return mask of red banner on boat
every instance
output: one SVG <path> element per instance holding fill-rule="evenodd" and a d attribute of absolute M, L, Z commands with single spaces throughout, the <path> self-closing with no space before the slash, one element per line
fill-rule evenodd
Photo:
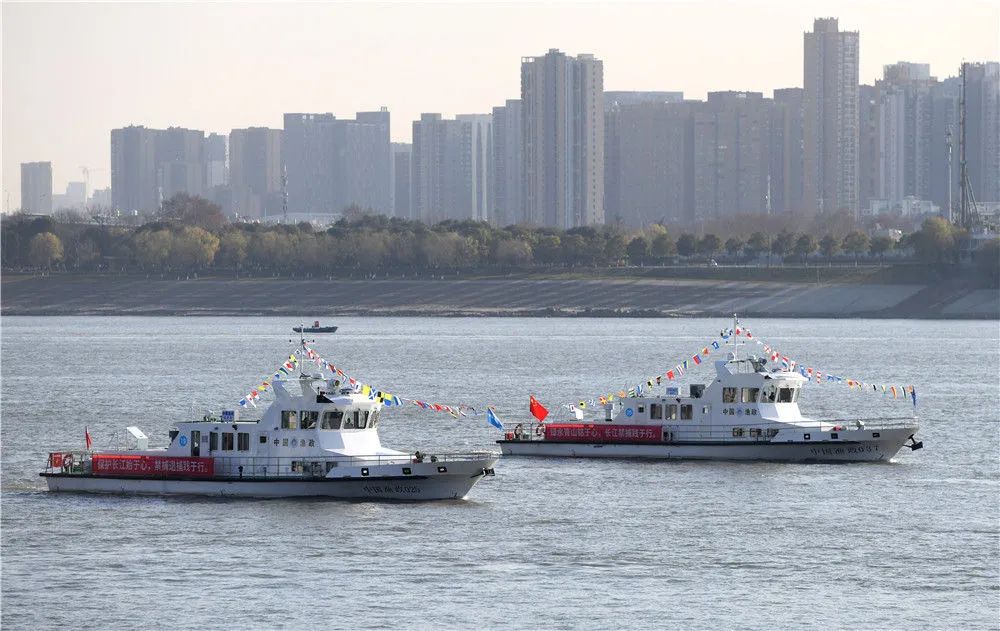
<path fill-rule="evenodd" d="M 95 454 L 92 458 L 93 474 L 149 476 L 154 477 L 212 477 L 214 473 L 214 459 L 210 458 L 190 457 L 178 457 L 131 455 Z"/>
<path fill-rule="evenodd" d="M 545 429 L 545 440 L 554 441 L 609 443 L 641 443 L 662 442 L 662 426 L 634 425 L 561 424 L 546 424 Z"/>

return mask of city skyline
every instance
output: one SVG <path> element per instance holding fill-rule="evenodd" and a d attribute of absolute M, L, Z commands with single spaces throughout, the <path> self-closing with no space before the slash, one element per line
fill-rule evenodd
<path fill-rule="evenodd" d="M 713 90 L 763 91 L 802 86 L 802 34 L 811 29 L 813 17 L 838 16 L 842 29 L 861 32 L 860 82 L 869 85 L 881 77 L 883 66 L 905 61 L 929 64 L 933 76 L 955 75 L 961 60 L 982 61 L 998 59 L 997 26 L 1000 10 L 984 2 L 964 2 L 948 9 L 953 19 L 941 19 L 940 9 L 929 3 L 797 3 L 757 2 L 726 6 L 726 18 L 718 19 L 717 9 L 703 3 L 607 6 L 562 4 L 472 5 L 298 5 L 290 8 L 261 5 L 3 5 L 4 58 L 3 167 L 4 208 L 19 206 L 19 163 L 51 161 L 54 190 L 83 179 L 80 166 L 90 167 L 90 191 L 110 185 L 107 130 L 134 124 L 163 128 L 173 125 L 225 134 L 242 127 L 280 127 L 283 115 L 292 111 L 332 112 L 339 118 L 385 106 L 392 112 L 391 139 L 408 142 L 411 123 L 426 111 L 454 115 L 486 112 L 519 95 L 519 59 L 556 47 L 575 55 L 590 53 L 604 61 L 606 90 L 672 90 L 700 100 Z M 451 20 L 474 15 L 460 32 L 436 33 L 433 19 L 443 13 Z M 598 31 L 613 15 L 629 29 L 629 36 L 610 39 Z M 313 34 L 332 24 L 344 25 L 336 41 Z M 698 25 L 711 25 L 711 37 L 686 33 Z M 434 37 L 420 37 L 411 24 L 424 25 Z M 181 31 L 188 46 L 167 45 Z M 517 36 L 504 35 L 505 25 L 518 23 Z M 144 18 L 158 21 L 155 32 L 143 28 Z M 129 53 L 143 47 L 144 56 Z"/>

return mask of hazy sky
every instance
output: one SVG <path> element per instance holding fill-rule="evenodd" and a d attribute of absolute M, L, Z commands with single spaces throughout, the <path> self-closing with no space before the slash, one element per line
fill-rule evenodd
<path fill-rule="evenodd" d="M 79 166 L 91 166 L 91 189 L 109 185 L 109 130 L 133 123 L 160 128 L 174 125 L 227 134 L 234 127 L 282 125 L 283 112 L 329 112 L 350 118 L 355 111 L 390 107 L 393 140 L 410 141 L 411 122 L 422 112 L 477 113 L 519 96 L 519 60 L 557 47 L 571 54 L 591 52 L 604 61 L 605 90 L 683 90 L 688 98 L 703 98 L 708 90 L 763 90 L 802 85 L 802 32 L 811 30 L 813 17 L 839 16 L 841 29 L 860 31 L 861 80 L 868 84 L 881 75 L 882 65 L 902 60 L 931 64 L 932 75 L 953 75 L 962 61 L 1000 60 L 1000 5 L 995 2 L 953 0 L 876 2 L 789 0 L 731 2 L 692 0 L 656 3 L 373 3 L 51 4 L 2 2 L 2 156 L 4 207 L 19 207 L 21 161 L 52 161 L 55 193 L 62 193 L 68 180 L 83 180 Z"/>

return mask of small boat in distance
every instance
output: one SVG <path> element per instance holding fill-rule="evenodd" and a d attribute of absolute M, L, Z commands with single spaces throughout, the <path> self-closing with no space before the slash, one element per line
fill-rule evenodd
<path fill-rule="evenodd" d="M 338 327 L 336 326 L 321 326 L 319 320 L 315 320 L 312 326 L 306 326 L 302 325 L 292 328 L 293 332 L 298 333 L 333 333 L 337 331 Z"/>
<path fill-rule="evenodd" d="M 434 500 L 463 498 L 483 477 L 492 476 L 499 454 L 494 451 L 431 454 L 393 450 L 382 446 L 378 433 L 384 404 L 337 380 L 303 370 L 304 360 L 284 365 L 297 367 L 301 373 L 269 382 L 276 398 L 259 419 L 241 419 L 238 410 L 225 410 L 221 414 L 207 413 L 202 419 L 178 423 L 169 433 L 169 446 L 152 449 L 145 434 L 136 427 L 128 427 L 125 444 L 115 450 L 91 450 L 87 432 L 88 451 L 51 451 L 45 470 L 41 474 L 51 491 L 157 495 L 180 494 L 237 497 L 323 497 L 370 500 Z M 303 339 L 301 354 L 304 359 L 306 347 Z"/>
<path fill-rule="evenodd" d="M 809 379 L 786 368 L 767 369 L 767 358 L 751 355 L 741 358 L 739 341 L 734 334 L 727 343 L 733 348 L 724 359 L 715 361 L 716 374 L 708 385 L 691 384 L 685 393 L 678 387 L 667 387 L 664 393 L 635 393 L 603 404 L 601 417 L 584 420 L 584 410 L 574 409 L 575 418 L 564 421 L 519 424 L 498 443 L 504 455 L 519 456 L 745 460 L 791 462 L 840 462 L 889 461 L 904 446 L 916 451 L 924 446 L 915 437 L 919 427 L 915 415 L 902 417 L 814 419 L 801 415 L 798 402 L 802 387 Z M 544 420 L 547 410 L 542 414 L 535 416 Z M 740 324 L 733 322 L 738 335 Z"/>

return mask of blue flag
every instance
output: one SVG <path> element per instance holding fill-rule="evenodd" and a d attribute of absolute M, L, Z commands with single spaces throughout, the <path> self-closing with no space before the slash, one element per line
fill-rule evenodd
<path fill-rule="evenodd" d="M 487 418 L 489 423 L 493 426 L 502 431 L 504 427 L 502 423 L 495 414 L 492 409 L 487 409 Z"/>
<path fill-rule="evenodd" d="M 915 389 L 915 387 L 911 386 L 910 391 L 914 407 L 916 407 L 917 403 L 917 397 Z"/>

